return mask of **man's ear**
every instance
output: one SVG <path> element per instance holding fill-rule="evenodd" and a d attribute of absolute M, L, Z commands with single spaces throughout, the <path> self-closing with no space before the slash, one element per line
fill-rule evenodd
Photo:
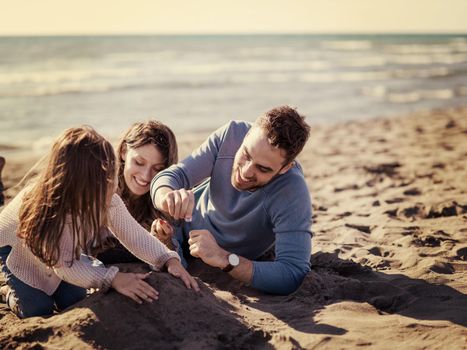
<path fill-rule="evenodd" d="M 288 171 L 293 167 L 295 166 L 295 161 L 291 161 L 291 162 L 283 167 L 279 172 L 280 175 L 284 174 Z"/>

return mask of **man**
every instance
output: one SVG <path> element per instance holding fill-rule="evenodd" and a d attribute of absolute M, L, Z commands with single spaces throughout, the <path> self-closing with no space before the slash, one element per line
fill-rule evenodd
<path fill-rule="evenodd" d="M 302 170 L 295 158 L 302 150 L 309 136 L 309 128 L 304 119 L 296 110 L 282 105 L 267 112 L 252 125 L 246 122 L 232 121 L 212 134 L 201 146 L 182 162 L 159 173 L 153 180 L 151 186 L 151 196 L 155 206 L 176 220 L 185 221 L 178 232 L 178 241 L 188 241 L 190 254 L 203 260 L 206 264 L 223 269 L 233 277 L 263 291 L 278 294 L 289 294 L 297 289 L 310 268 L 309 263 L 311 252 L 311 201 Z M 255 261 L 270 249 L 275 244 L 275 261 Z M 194 190 L 190 190 L 206 179 L 210 179 Z"/>

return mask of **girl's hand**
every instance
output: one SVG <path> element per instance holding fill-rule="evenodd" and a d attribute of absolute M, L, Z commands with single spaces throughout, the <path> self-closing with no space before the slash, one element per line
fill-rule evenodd
<path fill-rule="evenodd" d="M 172 226 L 166 221 L 162 219 L 155 219 L 152 224 L 151 229 L 151 234 L 157 238 L 170 249 L 174 251 L 174 246 L 172 242 L 172 237 L 174 233 L 174 230 Z"/>
<path fill-rule="evenodd" d="M 137 273 L 126 273 L 118 272 L 114 278 L 111 285 L 115 290 L 121 294 L 126 296 L 132 299 L 139 304 L 143 304 L 143 301 L 151 302 L 158 299 L 159 293 L 151 286 L 143 280 L 149 276 L 150 272 L 145 274 Z"/>
<path fill-rule="evenodd" d="M 182 265 L 179 260 L 175 258 L 171 258 L 165 264 L 167 268 L 169 273 L 174 276 L 181 279 L 185 284 L 188 289 L 193 289 L 197 292 L 201 291 L 200 290 L 198 284 L 194 278 L 190 275 Z"/>

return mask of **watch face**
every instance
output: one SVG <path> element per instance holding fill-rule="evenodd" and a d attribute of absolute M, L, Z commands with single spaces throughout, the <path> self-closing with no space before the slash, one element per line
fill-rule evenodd
<path fill-rule="evenodd" d="M 228 258 L 229 264 L 233 266 L 238 266 L 240 261 L 238 256 L 235 254 L 230 254 Z"/>

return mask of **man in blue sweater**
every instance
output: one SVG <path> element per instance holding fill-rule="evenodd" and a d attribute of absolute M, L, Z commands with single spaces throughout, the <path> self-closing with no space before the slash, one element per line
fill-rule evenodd
<path fill-rule="evenodd" d="M 295 158 L 302 150 L 309 136 L 309 127 L 302 116 L 293 107 L 281 106 L 267 112 L 252 125 L 246 122 L 232 121 L 216 131 L 196 150 L 180 163 L 160 172 L 151 182 L 151 196 L 156 207 L 182 223 L 176 234 L 178 242 L 188 241 L 190 254 L 203 260 L 206 264 L 222 269 L 235 278 L 263 291 L 276 294 L 289 294 L 297 289 L 310 268 L 311 242 L 311 200 L 301 167 Z M 255 261 L 270 249 L 275 244 L 275 261 Z"/>

